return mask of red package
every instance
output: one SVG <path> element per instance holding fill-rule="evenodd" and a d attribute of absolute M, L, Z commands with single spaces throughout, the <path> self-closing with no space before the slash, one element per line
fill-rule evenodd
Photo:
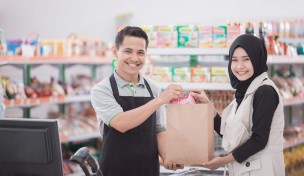
<path fill-rule="evenodd" d="M 190 91 L 186 97 L 182 97 L 174 98 L 169 102 L 172 104 L 196 104 L 195 100 L 194 99 L 191 94 L 191 93 Z"/>

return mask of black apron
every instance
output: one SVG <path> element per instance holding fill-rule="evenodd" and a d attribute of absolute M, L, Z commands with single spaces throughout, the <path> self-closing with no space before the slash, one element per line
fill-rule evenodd
<path fill-rule="evenodd" d="M 101 157 L 99 162 L 103 176 L 159 176 L 159 171 L 158 148 L 157 143 L 156 120 L 156 113 L 154 112 L 149 118 L 140 125 L 124 133 L 122 133 L 104 124 L 103 144 L 102 148 Z M 121 106 L 124 112 L 141 106 L 149 102 L 154 98 L 149 84 L 144 79 L 144 82 L 151 96 L 152 97 L 119 96 L 119 94 L 116 81 L 113 73 L 110 78 L 110 81 L 114 97 Z"/>

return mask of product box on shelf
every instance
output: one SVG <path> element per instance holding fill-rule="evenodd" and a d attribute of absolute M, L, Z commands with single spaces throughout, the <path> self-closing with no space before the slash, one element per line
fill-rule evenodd
<path fill-rule="evenodd" d="M 213 47 L 216 48 L 222 48 L 226 47 L 226 41 L 227 27 L 225 26 L 214 26 L 213 29 Z"/>
<path fill-rule="evenodd" d="M 147 47 L 152 48 L 156 48 L 157 46 L 157 31 L 156 26 L 150 25 L 140 25 L 142 26 L 137 26 L 139 27 L 145 31 L 147 33 L 149 41 L 149 46 Z"/>
<path fill-rule="evenodd" d="M 240 34 L 240 26 L 234 25 L 230 25 L 228 26 L 227 27 L 227 46 L 225 47 L 230 47 L 233 42 Z"/>
<path fill-rule="evenodd" d="M 185 26 L 179 26 L 177 27 L 178 35 L 178 47 L 181 48 L 197 48 L 198 46 L 198 27 L 195 25 L 189 25 Z"/>
<path fill-rule="evenodd" d="M 157 26 L 157 47 L 160 48 L 176 48 L 177 46 L 177 26 L 171 25 L 160 25 L 162 26 Z"/>
<path fill-rule="evenodd" d="M 212 36 L 213 32 L 212 30 L 212 26 L 199 26 L 199 47 L 202 48 L 211 48 L 213 47 L 212 42 Z"/>
<path fill-rule="evenodd" d="M 152 67 L 152 71 L 151 78 L 152 79 L 157 82 L 170 82 L 171 80 L 171 72 L 170 67 Z"/>
<path fill-rule="evenodd" d="M 227 67 L 211 67 L 211 82 L 216 83 L 228 83 L 229 81 L 228 73 L 227 72 Z"/>
<path fill-rule="evenodd" d="M 190 75 L 189 68 L 187 67 L 172 67 L 172 82 L 190 82 Z"/>
<path fill-rule="evenodd" d="M 209 68 L 205 67 L 191 67 L 191 82 L 205 83 L 210 81 L 210 73 Z"/>

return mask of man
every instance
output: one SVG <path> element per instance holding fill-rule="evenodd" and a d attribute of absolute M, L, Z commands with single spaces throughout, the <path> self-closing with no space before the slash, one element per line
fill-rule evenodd
<path fill-rule="evenodd" d="M 148 44 L 148 38 L 145 32 L 141 29 L 137 27 L 126 27 L 117 34 L 113 51 L 114 56 L 118 59 L 118 64 L 113 74 L 108 78 L 103 79 L 102 81 L 93 87 L 91 95 L 91 102 L 96 112 L 100 127 L 100 131 L 103 136 L 103 143 L 100 161 L 101 170 L 104 176 L 124 176 L 128 175 L 137 176 L 154 176 L 159 175 L 159 165 L 158 154 L 165 161 L 165 144 L 166 140 L 165 115 L 164 104 L 168 103 L 172 98 L 176 98 L 183 93 L 182 87 L 178 85 L 170 85 L 161 94 L 161 90 L 154 81 L 143 77 L 139 72 L 145 63 Z M 183 165 L 178 165 L 171 163 L 165 163 L 165 168 L 175 170 L 183 167 Z"/>

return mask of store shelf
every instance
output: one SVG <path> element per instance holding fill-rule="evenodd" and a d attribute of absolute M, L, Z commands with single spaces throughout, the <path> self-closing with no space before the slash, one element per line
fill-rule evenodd
<path fill-rule="evenodd" d="M 90 101 L 90 95 L 79 95 L 75 96 L 55 96 L 47 97 L 35 98 L 19 99 L 15 99 L 9 100 L 5 99 L 3 103 L 7 106 L 5 107 L 31 107 L 44 104 L 55 104 L 66 103 L 81 102 L 85 102 Z"/>
<path fill-rule="evenodd" d="M 113 58 L 108 57 L 80 56 L 63 57 L 59 56 L 52 56 L 48 57 L 38 56 L 34 57 L 16 56 L 0 56 L 0 63 L 11 64 L 111 64 L 113 59 Z"/>
<path fill-rule="evenodd" d="M 147 54 L 150 55 L 228 55 L 229 53 L 229 48 L 149 48 Z"/>
<path fill-rule="evenodd" d="M 298 56 L 268 56 L 267 63 L 270 64 L 304 64 L 304 56 L 302 55 Z"/>
<path fill-rule="evenodd" d="M 159 83 L 159 84 L 163 90 L 164 89 L 167 88 L 169 84 L 177 84 L 181 85 L 184 89 L 195 89 L 212 90 L 233 90 L 230 84 L 228 83 L 185 83 L 171 82 L 167 82 L 165 83 Z"/>
<path fill-rule="evenodd" d="M 304 144 L 304 137 L 300 138 L 297 138 L 291 141 L 288 141 L 284 142 L 283 147 L 283 149 L 285 149 L 297 146 L 297 145 Z"/>
<path fill-rule="evenodd" d="M 283 100 L 284 107 L 285 106 L 291 106 L 295 105 L 304 104 L 304 99 L 302 98 L 291 98 L 293 99 Z"/>
<path fill-rule="evenodd" d="M 302 38 L 282 38 L 284 39 L 279 39 L 279 41 L 286 42 L 287 44 L 291 43 L 294 44 L 303 43 L 304 41 L 304 39 Z"/>
<path fill-rule="evenodd" d="M 60 139 L 61 143 L 65 143 L 79 141 L 87 140 L 96 138 L 101 137 L 100 132 L 96 131 L 97 132 L 93 132 L 85 134 L 84 134 L 73 136 L 60 136 Z"/>

